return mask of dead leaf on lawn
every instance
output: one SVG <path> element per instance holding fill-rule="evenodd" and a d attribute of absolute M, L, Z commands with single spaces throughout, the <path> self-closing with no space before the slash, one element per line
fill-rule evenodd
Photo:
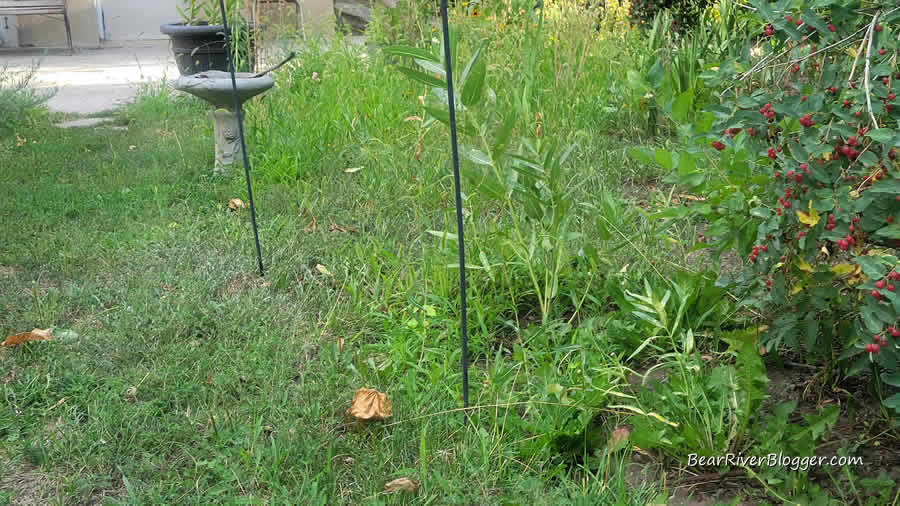
<path fill-rule="evenodd" d="M 424 120 L 420 117 L 416 116 L 409 116 L 403 120 L 404 122 L 415 121 L 422 121 Z"/>
<path fill-rule="evenodd" d="M 408 478 L 398 478 L 385 484 L 384 490 L 386 493 L 407 492 L 414 492 L 417 488 L 419 484 Z"/>
<path fill-rule="evenodd" d="M 248 206 L 241 200 L 236 198 L 232 198 L 234 199 L 229 200 L 228 205 L 229 208 L 234 211 L 245 208 Z"/>
<path fill-rule="evenodd" d="M 347 413 L 355 418 L 363 420 L 380 420 L 392 416 L 392 406 L 385 394 L 381 393 L 374 389 L 360 388 L 355 395 L 352 404 Z"/>
<path fill-rule="evenodd" d="M 124 399 L 128 402 L 134 402 L 136 401 L 137 391 L 137 387 L 130 387 L 125 390 L 125 391 L 123 395 Z"/>
<path fill-rule="evenodd" d="M 315 218 L 313 217 L 310 221 L 308 225 L 302 230 L 306 233 L 311 233 L 315 231 L 317 227 L 317 223 Z"/>
<path fill-rule="evenodd" d="M 336 224 L 335 222 L 331 221 L 329 228 L 329 232 L 333 232 L 348 233 L 346 232 L 355 233 L 356 229 L 352 227 L 348 227 L 341 225 Z"/>
<path fill-rule="evenodd" d="M 137 146 L 135 145 L 129 145 L 128 148 L 129 151 L 135 151 L 137 150 Z"/>
<path fill-rule="evenodd" d="M 317 264 L 315 267 L 318 272 L 324 275 L 329 276 L 333 276 L 333 275 L 325 266 L 321 264 Z"/>
<path fill-rule="evenodd" d="M 607 452 L 614 452 L 623 449 L 627 443 L 632 430 L 628 427 L 624 426 L 617 426 L 614 430 L 607 444 Z"/>
<path fill-rule="evenodd" d="M 164 283 L 161 284 L 161 289 L 165 291 L 170 292 L 176 289 L 176 287 Z"/>
<path fill-rule="evenodd" d="M 31 331 L 8 336 L 1 345 L 3 346 L 10 347 L 15 346 L 28 341 L 38 341 L 51 340 L 52 338 L 50 328 L 46 329 L 38 329 L 36 328 Z"/>
<path fill-rule="evenodd" d="M 361 167 L 356 167 L 352 168 L 349 168 L 344 170 L 345 173 L 355 173 L 361 170 L 363 168 Z"/>
<path fill-rule="evenodd" d="M 22 147 L 27 143 L 27 139 L 24 138 L 16 134 L 16 146 L 18 147 Z"/>
<path fill-rule="evenodd" d="M 344 348 L 345 342 L 344 338 L 338 337 L 336 340 L 337 347 L 339 352 L 342 352 Z"/>

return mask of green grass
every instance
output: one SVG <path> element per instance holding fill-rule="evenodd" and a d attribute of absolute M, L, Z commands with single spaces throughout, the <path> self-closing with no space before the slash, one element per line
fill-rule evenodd
<path fill-rule="evenodd" d="M 701 223 L 651 221 L 644 211 L 670 206 L 680 189 L 660 183 L 661 172 L 627 157 L 634 144 L 671 143 L 671 138 L 641 139 L 646 113 L 620 77 L 642 53 L 633 37 L 600 39 L 563 19 L 550 19 L 549 34 L 581 34 L 587 51 L 582 73 L 555 63 L 575 46 L 529 45 L 525 30 L 499 32 L 484 19 L 465 21 L 459 59 L 465 61 L 483 37 L 490 37 L 487 82 L 502 105 L 516 111 L 509 150 L 545 149 L 551 139 L 575 145 L 556 190 L 531 182 L 555 203 L 532 216 L 525 200 L 493 198 L 479 184 L 473 165 L 463 160 L 469 287 L 472 410 L 466 418 L 461 409 L 457 255 L 455 225 L 447 128 L 426 118 L 418 97 L 432 92 L 413 84 L 375 50 L 313 44 L 276 75 L 278 87 L 247 106 L 247 128 L 266 276 L 258 276 L 249 210 L 229 211 L 228 200 L 247 197 L 242 169 L 213 173 L 212 125 L 206 105 L 151 86 L 116 118 L 129 129 L 55 129 L 40 115 L 16 127 L 0 146 L 0 221 L 8 225 L 0 253 L 0 336 L 53 326 L 55 339 L 0 350 L 0 390 L 9 409 L 0 410 L 0 502 L 28 499 L 50 504 L 235 504 L 643 504 L 663 502 L 674 493 L 670 478 L 684 472 L 683 455 L 700 449 L 714 454 L 790 444 L 797 452 L 816 449 L 828 423 L 817 422 L 815 436 L 804 435 L 805 424 L 761 423 L 765 368 L 743 314 L 701 256 L 691 255 Z M 392 418 L 360 424 L 345 413 L 360 387 L 377 388 L 393 402 Z M 774 498 L 810 492 L 807 473 L 767 473 L 795 488 L 766 491 Z M 680 376 L 653 390 L 631 386 L 650 367 Z M 384 483 L 405 476 L 420 484 L 415 494 L 385 495 Z M 551 236 L 553 211 L 566 198 L 566 234 Z M 636 428 L 625 448 L 608 443 L 614 429 Z M 631 460 L 632 447 L 655 451 L 651 466 Z M 461 136 L 463 147 L 478 146 L 482 138 Z M 539 290 L 553 293 L 540 304 Z"/>
<path fill-rule="evenodd" d="M 256 106 L 250 121 L 257 178 L 257 203 L 267 276 L 257 276 L 248 211 L 232 212 L 224 204 L 245 192 L 239 168 L 224 176 L 212 175 L 211 126 L 204 106 L 151 89 L 146 97 L 120 115 L 129 130 L 89 129 L 57 130 L 43 122 L 19 132 L 32 142 L 0 150 L 0 189 L 11 197 L 0 202 L 0 219 L 10 225 L 0 257 L 4 272 L 0 328 L 6 334 L 51 326 L 60 338 L 5 350 L 0 360 L 8 375 L 1 387 L 8 409 L 0 410 L 3 474 L 16 476 L 36 467 L 53 481 L 41 491 L 50 503 L 82 503 L 103 498 L 112 503 L 302 502 L 306 504 L 423 502 L 496 504 L 646 503 L 656 485 L 626 486 L 623 473 L 602 479 L 544 456 L 523 457 L 519 449 L 528 435 L 506 426 L 507 420 L 519 417 L 521 407 L 492 407 L 474 413 L 468 424 L 459 410 L 459 353 L 455 330 L 454 273 L 423 254 L 434 247 L 424 230 L 449 217 L 448 178 L 436 176 L 437 166 L 411 183 L 412 167 L 388 170 L 395 161 L 364 152 L 367 146 L 390 151 L 389 143 L 351 132 L 321 136 L 347 142 L 342 152 L 319 145 L 320 164 L 304 158 L 296 165 L 305 171 L 282 179 L 266 167 L 284 146 L 259 136 L 264 108 L 278 100 L 279 92 Z M 491 343 L 481 343 L 472 398 L 485 405 L 521 400 L 504 388 L 530 382 L 519 364 L 485 352 Z M 395 413 L 387 423 L 356 425 L 344 415 L 356 389 L 365 385 L 389 394 Z M 440 281 L 444 295 L 428 302 L 439 309 L 429 332 L 420 333 L 408 324 L 411 305 Z M 385 482 L 406 475 L 422 484 L 416 496 L 382 495 Z M 312 146 L 303 128 L 293 131 L 295 146 Z M 384 122 L 391 116 L 373 104 L 372 117 Z M 328 231 L 332 221 L 357 232 Z M 318 224 L 314 231 L 305 231 L 312 216 Z M 316 265 L 324 265 L 334 276 L 320 274 Z M 360 165 L 359 173 L 345 173 L 342 169 Z M 347 341 L 342 352 L 336 346 L 338 336 Z M 608 466 L 623 465 L 618 456 Z"/>

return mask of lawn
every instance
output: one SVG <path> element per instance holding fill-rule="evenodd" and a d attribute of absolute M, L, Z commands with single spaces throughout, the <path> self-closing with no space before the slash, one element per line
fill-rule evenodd
<path fill-rule="evenodd" d="M 774 227 L 775 209 L 760 210 L 774 163 L 794 164 L 752 146 L 751 134 L 709 134 L 729 117 L 727 61 L 749 56 L 765 23 L 760 15 L 725 2 L 705 10 L 696 31 L 666 33 L 672 18 L 657 18 L 652 32 L 629 27 L 625 7 L 584 8 L 562 3 L 531 11 L 501 2 L 472 16 L 471 6 L 454 8 L 456 68 L 461 70 L 461 144 L 469 310 L 470 410 L 462 410 L 457 242 L 448 128 L 442 122 L 447 93 L 418 82 L 442 73 L 425 55 L 418 61 L 388 54 L 401 43 L 440 56 L 439 36 L 421 11 L 378 11 L 366 46 L 315 40 L 275 76 L 277 87 L 248 105 L 246 123 L 265 275 L 258 275 L 249 211 L 228 201 L 248 198 L 241 168 L 213 172 L 212 125 L 206 104 L 161 85 L 148 87 L 107 126 L 63 130 L 51 125 L 57 117 L 36 111 L 0 127 L 0 217 L 6 237 L 0 252 L 0 330 L 3 336 L 50 327 L 53 338 L 0 348 L 0 504 L 408 504 L 896 504 L 900 500 L 896 344 L 871 351 L 871 326 L 893 322 L 893 292 L 874 283 L 897 263 L 889 243 L 871 253 L 842 246 L 847 223 L 824 216 L 857 204 L 796 198 L 786 215 L 837 246 L 825 261 L 816 242 L 782 241 Z M 745 87 L 754 109 L 771 99 L 784 129 L 793 129 L 794 88 L 774 78 L 774 72 Z M 862 458 L 844 465 L 695 464 L 693 459 L 731 454 Z M 361 422 L 347 412 L 359 388 L 374 388 L 391 400 L 392 416 Z M 882 45 L 896 52 L 900 20 L 876 2 L 871 8 L 886 20 Z M 870 204 L 880 223 L 857 222 L 859 241 L 873 240 L 894 208 Z M 888 156 L 892 133 L 868 139 L 866 150 Z M 414 481 L 415 490 L 388 493 L 384 485 L 402 477 Z M 896 127 L 896 110 L 875 109 L 884 131 Z M 755 114 L 726 125 L 743 130 L 761 115 Z M 832 163 L 810 147 L 808 163 Z M 844 176 L 857 170 L 847 154 Z"/>

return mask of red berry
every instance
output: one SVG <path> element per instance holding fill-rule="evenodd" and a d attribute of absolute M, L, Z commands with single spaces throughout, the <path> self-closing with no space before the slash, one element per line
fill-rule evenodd
<path fill-rule="evenodd" d="M 876 353 L 878 352 L 880 348 L 878 344 L 872 344 L 872 353 Z"/>
<path fill-rule="evenodd" d="M 793 20 L 791 15 L 787 15 L 786 14 L 785 19 L 787 22 L 792 22 Z"/>
<path fill-rule="evenodd" d="M 882 82 L 884 85 L 888 85 L 890 81 L 889 77 L 884 77 L 882 78 Z"/>
<path fill-rule="evenodd" d="M 888 275 L 891 279 L 896 281 L 899 280 L 900 280 L 900 273 L 898 273 L 895 271 L 891 271 Z"/>
<path fill-rule="evenodd" d="M 887 290 L 891 292 L 894 292 L 895 290 L 895 285 L 891 284 L 888 284 L 887 286 Z"/>
<path fill-rule="evenodd" d="M 886 338 L 882 338 L 880 341 L 880 347 L 883 348 L 887 347 L 888 343 Z"/>
<path fill-rule="evenodd" d="M 722 143 L 718 141 L 714 141 L 712 144 L 712 147 L 719 151 L 720 151 L 724 150 L 726 146 Z"/>
<path fill-rule="evenodd" d="M 800 26 L 802 24 L 802 20 L 799 18 L 795 21 L 795 24 L 796 26 Z"/>
<path fill-rule="evenodd" d="M 878 24 L 875 24 L 874 29 L 875 31 L 880 32 L 881 32 L 883 28 L 882 25 Z"/>
<path fill-rule="evenodd" d="M 828 24 L 827 27 L 829 31 L 834 32 L 836 31 L 836 29 L 835 25 L 831 24 Z"/>
<path fill-rule="evenodd" d="M 893 216 L 889 216 L 886 221 L 889 223 L 889 224 L 894 222 L 894 218 Z"/>
<path fill-rule="evenodd" d="M 875 334 L 873 338 L 873 343 L 879 343 L 881 339 L 881 336 L 877 334 Z"/>
<path fill-rule="evenodd" d="M 885 53 L 886 52 L 884 48 L 880 48 L 878 51 L 878 54 L 883 56 Z"/>
<path fill-rule="evenodd" d="M 897 96 L 893 93 L 889 93 L 887 96 L 887 99 L 890 100 L 894 100 L 896 97 Z"/>
<path fill-rule="evenodd" d="M 851 233 L 854 232 L 855 228 L 853 224 L 849 225 L 849 230 Z"/>
<path fill-rule="evenodd" d="M 900 337 L 900 330 L 898 330 L 892 326 L 887 329 L 893 337 Z"/>
<path fill-rule="evenodd" d="M 768 251 L 768 247 L 765 245 L 761 245 L 760 248 L 763 252 L 767 252 Z"/>
<path fill-rule="evenodd" d="M 880 281 L 875 282 L 875 287 L 880 290 L 881 288 L 882 290 L 885 286 L 885 282 L 882 280 L 878 280 Z"/>
<path fill-rule="evenodd" d="M 804 95 L 801 97 L 801 101 L 806 101 L 807 97 L 808 96 Z"/>
<path fill-rule="evenodd" d="M 881 300 L 879 299 L 883 296 L 876 290 L 872 290 L 871 294 L 873 298 L 877 299 L 875 300 Z"/>
<path fill-rule="evenodd" d="M 873 351 L 873 349 L 871 343 L 867 343 L 865 346 L 865 351 L 868 353 L 872 353 Z"/>

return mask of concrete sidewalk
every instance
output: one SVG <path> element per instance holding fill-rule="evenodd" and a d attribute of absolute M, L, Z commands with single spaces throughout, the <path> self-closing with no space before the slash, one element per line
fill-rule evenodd
<path fill-rule="evenodd" d="M 6 63 L 11 70 L 24 70 L 36 63 L 40 65 L 32 86 L 38 89 L 57 88 L 57 93 L 48 103 L 49 109 L 54 112 L 73 113 L 85 115 L 95 115 L 118 107 L 133 100 L 142 84 L 159 83 L 165 79 L 171 80 L 177 78 L 179 74 L 169 47 L 169 40 L 108 43 L 100 49 L 80 49 L 73 56 L 50 54 L 43 57 L 40 52 L 0 52 L 0 69 Z"/>

